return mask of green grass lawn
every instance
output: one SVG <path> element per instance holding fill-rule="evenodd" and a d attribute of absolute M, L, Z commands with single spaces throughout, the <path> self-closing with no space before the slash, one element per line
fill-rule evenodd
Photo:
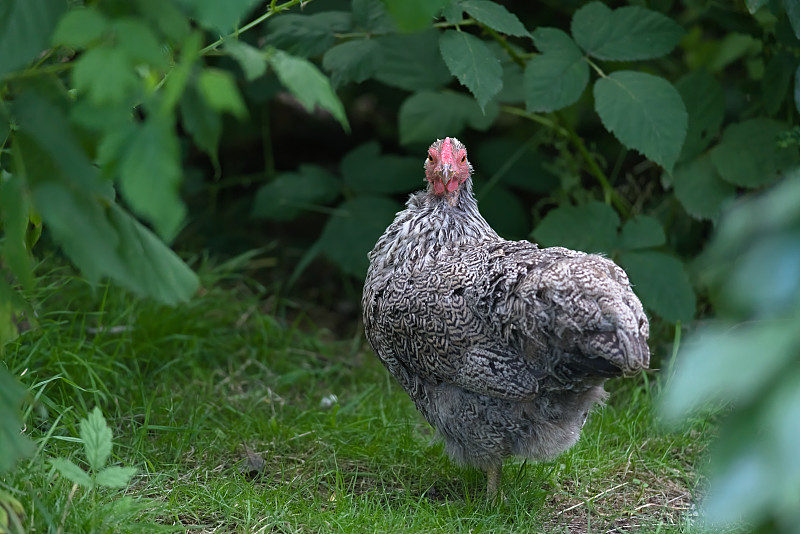
<path fill-rule="evenodd" d="M 44 277 L 35 300 L 40 326 L 25 332 L 3 355 L 6 366 L 32 391 L 25 415 L 26 433 L 37 441 L 37 453 L 0 479 L 0 486 L 24 505 L 23 523 L 28 532 L 146 532 L 168 527 L 195 532 L 631 532 L 688 532 L 701 479 L 698 470 L 714 427 L 701 420 L 677 432 L 666 432 L 655 422 L 652 389 L 655 378 L 610 382 L 610 403 L 592 415 L 577 446 L 552 463 L 506 462 L 500 503 L 486 503 L 484 474 L 450 464 L 430 428 L 373 355 L 360 334 L 343 341 L 296 312 L 292 321 L 275 319 L 275 299 L 258 283 L 219 268 L 203 273 L 204 291 L 189 304 L 175 308 L 160 306 L 109 287 L 92 288 L 60 267 Z M 79 436 L 79 420 L 98 405 L 113 431 L 115 443 L 110 463 L 139 468 L 129 488 L 85 490 L 59 475 L 48 460 L 63 456 L 87 468 Z M 139 500 L 134 508 L 122 509 L 122 494 Z"/>

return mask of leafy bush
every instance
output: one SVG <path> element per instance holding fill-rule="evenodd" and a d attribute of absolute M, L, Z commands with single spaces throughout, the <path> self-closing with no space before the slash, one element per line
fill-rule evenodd
<path fill-rule="evenodd" d="M 0 201 L 3 234 L 0 285 L 0 345 L 14 337 L 19 320 L 35 323 L 34 307 L 21 296 L 35 285 L 34 258 L 55 243 L 92 283 L 106 277 L 133 292 L 175 305 L 192 297 L 198 285 L 196 274 L 167 245 L 192 243 L 187 234 L 244 227 L 259 243 L 265 238 L 255 221 L 272 221 L 286 230 L 288 221 L 307 220 L 318 237 L 294 270 L 294 279 L 321 253 L 347 274 L 359 278 L 366 267 L 365 254 L 401 204 L 402 196 L 422 184 L 421 152 L 433 138 L 459 135 L 470 146 L 481 210 L 503 235 L 607 253 L 627 269 L 654 321 L 656 342 L 669 323 L 687 322 L 718 304 L 697 280 L 690 259 L 704 249 L 711 228 L 740 195 L 769 188 L 798 163 L 797 91 L 800 15 L 790 2 L 749 0 L 741 7 L 711 2 L 635 1 L 615 9 L 595 0 L 582 6 L 514 4 L 509 8 L 488 0 L 368 0 L 271 3 L 194 0 L 65 2 L 61 0 L 7 0 L 0 9 Z M 16 417 L 2 418 L 0 457 L 11 461 L 25 452 Z M 230 207 L 232 224 L 201 212 L 195 198 L 204 195 Z M 22 395 L 3 388 L 0 411 L 13 413 Z M 263 147 L 260 161 L 251 154 L 253 145 Z M 296 146 L 297 154 L 282 153 L 278 147 Z M 250 117 L 264 117 L 258 129 Z M 45 245 L 37 244 L 45 227 Z"/>
<path fill-rule="evenodd" d="M 716 526 L 743 522 L 777 532 L 796 532 L 800 519 L 800 463 L 797 459 L 796 449 L 800 434 L 800 371 L 798 364 L 800 348 L 800 229 L 800 170 L 796 172 L 767 193 L 739 205 L 723 218 L 707 252 L 700 258 L 704 281 L 711 286 L 720 320 L 704 326 L 691 336 L 679 355 L 673 378 L 662 399 L 665 414 L 672 420 L 682 420 L 691 411 L 722 401 L 732 404 L 712 454 L 711 489 L 703 503 L 707 521 Z"/>

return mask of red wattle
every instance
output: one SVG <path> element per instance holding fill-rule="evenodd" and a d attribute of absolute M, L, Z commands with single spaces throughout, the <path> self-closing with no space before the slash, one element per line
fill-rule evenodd
<path fill-rule="evenodd" d="M 459 185 L 457 181 L 458 180 L 452 179 L 447 183 L 446 187 L 448 192 L 453 192 Z"/>
<path fill-rule="evenodd" d="M 439 181 L 437 180 L 435 181 L 434 182 L 434 192 L 437 194 L 441 194 L 444 192 L 445 188 L 443 184 Z"/>

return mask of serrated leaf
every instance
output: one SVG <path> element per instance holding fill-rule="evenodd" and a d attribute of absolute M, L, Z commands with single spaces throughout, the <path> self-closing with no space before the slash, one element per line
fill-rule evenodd
<path fill-rule="evenodd" d="M 101 38 L 109 26 L 107 18 L 99 11 L 91 7 L 71 9 L 60 18 L 52 37 L 52 44 L 57 45 L 64 45 L 76 48 L 82 48 L 94 41 Z"/>
<path fill-rule="evenodd" d="M 550 211 L 541 221 L 531 234 L 539 244 L 546 247 L 555 246 L 560 246 L 592 253 L 602 252 L 609 253 L 613 251 L 617 244 L 617 234 L 620 223 L 619 217 L 615 210 L 606 204 L 595 201 L 582 206 L 564 205 Z"/>
<path fill-rule="evenodd" d="M 338 194 L 340 187 L 339 181 L 330 173 L 320 166 L 304 164 L 299 166 L 298 171 L 289 173 L 281 173 L 273 180 L 261 187 L 255 195 L 251 217 L 278 220 L 290 220 L 296 218 L 303 209 L 316 205 L 326 203 L 334 199 Z"/>
<path fill-rule="evenodd" d="M 517 16 L 509 12 L 506 8 L 499 4 L 488 0 L 465 0 L 458 6 L 477 21 L 501 33 L 513 36 L 524 37 L 529 37 L 530 35 Z"/>
<path fill-rule="evenodd" d="M 431 30 L 417 34 L 411 35 L 394 34 L 378 37 L 374 39 L 381 47 L 383 60 L 375 75 L 377 80 L 387 85 L 410 91 L 417 91 L 442 87 L 451 81 L 452 77 L 439 52 L 438 47 L 439 32 Z M 419 60 L 425 58 L 424 62 Z"/>
<path fill-rule="evenodd" d="M 486 104 L 502 89 L 502 69 L 499 61 L 482 40 L 468 33 L 452 30 L 448 30 L 442 33 L 439 41 L 440 51 L 447 67 L 462 85 L 466 86 L 475 97 L 481 109 L 485 110 Z"/>
<path fill-rule="evenodd" d="M 25 66 L 30 61 L 37 57 L 51 42 L 51 35 L 67 5 L 63 0 L 3 0 L 0 6 L 0 80 L 8 73 Z"/>
<path fill-rule="evenodd" d="M 138 470 L 133 467 L 109 466 L 97 473 L 95 477 L 95 481 L 97 485 L 108 488 L 124 488 L 128 486 L 131 480 Z"/>
<path fill-rule="evenodd" d="M 26 234 L 29 218 L 29 204 L 26 189 L 20 177 L 12 175 L 4 171 L 0 171 L 0 214 L 2 218 L 3 241 L 1 250 L 4 262 L 26 289 L 31 290 L 34 283 L 31 257 L 26 245 Z"/>
<path fill-rule="evenodd" d="M 33 443 L 24 435 L 20 431 L 23 425 L 18 409 L 23 399 L 27 395 L 27 391 L 4 367 L 0 365 L 0 474 L 9 471 L 19 459 L 29 455 L 34 450 Z M 1 298 L 0 306 L 7 308 L 10 316 L 12 304 L 11 299 Z M 10 323 L 12 316 L 2 318 L 6 324 Z M 5 338 L 0 343 L 0 349 L 4 344 Z M 6 285 L 4 281 L 0 281 L 0 285 Z M 11 289 L 6 286 L 7 291 Z"/>
<path fill-rule="evenodd" d="M 387 10 L 393 18 L 397 26 L 400 31 L 409 33 L 421 31 L 431 26 L 434 16 L 440 12 L 448 0 L 383 0 Z"/>
<path fill-rule="evenodd" d="M 89 489 L 94 488 L 94 483 L 89 475 L 82 469 L 70 460 L 65 458 L 55 458 L 50 460 L 51 465 L 64 477 L 74 483 Z"/>
<path fill-rule="evenodd" d="M 135 212 L 153 224 L 158 233 L 170 242 L 177 233 L 187 211 L 178 193 L 182 175 L 178 137 L 168 119 L 153 115 L 141 124 L 137 125 L 128 141 L 128 147 L 121 159 L 119 167 L 121 192 Z"/>
<path fill-rule="evenodd" d="M 400 107 L 398 119 L 398 126 L 401 144 L 409 144 L 414 142 L 429 143 L 438 138 L 458 135 L 467 125 L 478 130 L 484 130 L 490 126 L 499 112 L 499 107 L 492 101 L 483 113 L 473 98 L 461 93 L 423 91 L 415 94 L 406 99 Z"/>
<path fill-rule="evenodd" d="M 214 68 L 204 68 L 201 72 L 198 79 L 198 86 L 201 94 L 206 102 L 211 108 L 221 112 L 228 111 L 241 120 L 245 119 L 247 115 L 247 108 L 240 94 L 234 78 L 228 71 Z"/>
<path fill-rule="evenodd" d="M 240 40 L 226 41 L 225 49 L 238 63 L 245 75 L 245 79 L 248 81 L 256 80 L 266 73 L 267 67 L 267 63 L 265 55 L 262 51 Z"/>
<path fill-rule="evenodd" d="M 380 155 L 380 145 L 375 141 L 371 141 L 357 147 L 343 157 L 340 164 L 341 172 L 344 180 L 352 189 L 361 193 L 389 193 L 408 192 L 422 187 L 424 180 L 421 163 L 417 158 L 392 155 Z"/>
<path fill-rule="evenodd" d="M 615 135 L 622 144 L 639 152 L 649 159 L 664 167 L 667 171 L 671 171 L 679 155 L 686 135 L 688 119 L 684 104 L 677 90 L 668 82 L 662 78 L 640 72 L 626 71 L 618 71 L 598 80 L 594 85 L 595 106 L 604 126 Z"/>
<path fill-rule="evenodd" d="M 688 117 L 686 138 L 678 161 L 684 161 L 694 158 L 703 152 L 716 136 L 721 126 L 724 116 L 724 96 L 721 84 L 710 74 L 704 70 L 700 69 L 692 72 L 681 78 L 675 85 L 686 107 Z"/>
<path fill-rule="evenodd" d="M 580 50 L 572 39 L 563 31 L 553 28 L 539 28 L 532 33 L 535 44 L 542 53 L 530 59 L 525 67 L 524 82 L 526 109 L 535 112 L 549 112 L 557 110 L 576 102 L 583 92 L 589 80 L 589 68 Z"/>
<path fill-rule="evenodd" d="M 660 222 L 653 217 L 645 215 L 639 215 L 627 221 L 623 226 L 620 234 L 619 247 L 623 250 L 630 250 L 660 246 L 666 243 L 666 237 Z"/>
<path fill-rule="evenodd" d="M 371 250 L 380 236 L 393 219 L 396 213 L 403 208 L 400 204 L 386 197 L 365 195 L 356 197 L 345 202 L 338 207 L 335 214 L 330 217 L 317 243 L 321 251 L 333 261 L 345 272 L 360 278 L 365 276 L 368 265 L 367 253 Z"/>
<path fill-rule="evenodd" d="M 309 112 L 313 112 L 317 106 L 330 112 L 345 130 L 349 132 L 349 126 L 343 105 L 333 90 L 327 77 L 313 64 L 306 59 L 290 55 L 280 50 L 274 50 L 269 57 L 269 62 L 282 85 L 288 89 Z"/>
<path fill-rule="evenodd" d="M 84 53 L 76 60 L 71 74 L 74 87 L 79 91 L 85 91 L 90 99 L 98 106 L 109 104 L 115 105 L 120 104 L 138 87 L 139 79 L 131 66 L 125 53 L 119 48 L 103 45 L 91 49 Z"/>
<path fill-rule="evenodd" d="M 283 14 L 270 20 L 267 27 L 266 38 L 266 43 L 291 54 L 306 57 L 314 57 L 324 53 L 336 43 L 334 33 L 348 31 L 350 27 L 350 13 L 338 11 L 329 11 L 310 15 Z"/>
<path fill-rule="evenodd" d="M 660 252 L 650 251 L 626 251 L 619 254 L 619 262 L 626 271 L 633 286 L 634 291 L 641 300 L 644 306 L 669 322 L 674 323 L 678 321 L 688 323 L 694 318 L 696 299 L 693 288 L 683 265 L 678 259 Z"/>
<path fill-rule="evenodd" d="M 590 55 L 605 60 L 627 61 L 657 58 L 668 54 L 678 43 L 684 33 L 683 29 L 671 19 L 657 12 L 637 6 L 627 6 L 612 10 L 602 3 L 596 1 L 585 5 L 573 14 L 571 26 L 571 33 L 580 46 Z"/>
<path fill-rule="evenodd" d="M 690 215 L 699 219 L 716 219 L 724 205 L 733 199 L 736 192 L 736 188 L 719 177 L 709 155 L 707 154 L 698 158 L 681 164 L 676 167 L 672 176 L 673 185 L 676 197 Z"/>
<path fill-rule="evenodd" d="M 198 147 L 208 154 L 216 169 L 218 166 L 218 147 L 222 130 L 222 118 L 219 112 L 204 103 L 198 89 L 193 85 L 189 85 L 184 92 L 180 104 L 180 110 L 183 127 L 192 137 Z"/>
<path fill-rule="evenodd" d="M 203 27 L 221 34 L 228 34 L 239 24 L 241 20 L 256 4 L 258 0 L 228 0 L 224 1 L 214 0 L 194 0 L 189 4 L 193 9 L 197 20 Z"/>
<path fill-rule="evenodd" d="M 112 433 L 106 422 L 99 407 L 95 407 L 86 417 L 80 420 L 79 429 L 79 434 L 84 446 L 84 451 L 88 462 L 92 470 L 96 472 L 104 467 L 111 453 L 112 447 Z"/>
<path fill-rule="evenodd" d="M 788 129 L 787 125 L 779 121 L 761 117 L 730 125 L 725 129 L 720 143 L 711 150 L 711 158 L 720 176 L 726 181 L 737 186 L 752 187 L 759 187 L 776 181 L 788 170 L 797 164 L 798 160 L 797 150 L 793 148 L 779 148 L 777 141 L 778 135 Z"/>
<path fill-rule="evenodd" d="M 322 67 L 332 73 L 332 84 L 337 87 L 350 82 L 360 83 L 373 76 L 377 71 L 383 60 L 383 51 L 379 44 L 373 39 L 362 39 L 342 43 L 329 49 L 323 57 Z"/>

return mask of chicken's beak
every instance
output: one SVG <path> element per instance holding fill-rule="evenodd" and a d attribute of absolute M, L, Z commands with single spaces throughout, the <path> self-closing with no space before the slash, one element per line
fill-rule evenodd
<path fill-rule="evenodd" d="M 453 176 L 453 171 L 451 163 L 447 163 L 442 165 L 441 175 L 442 177 L 442 181 L 443 185 L 447 186 L 447 185 Z"/>

